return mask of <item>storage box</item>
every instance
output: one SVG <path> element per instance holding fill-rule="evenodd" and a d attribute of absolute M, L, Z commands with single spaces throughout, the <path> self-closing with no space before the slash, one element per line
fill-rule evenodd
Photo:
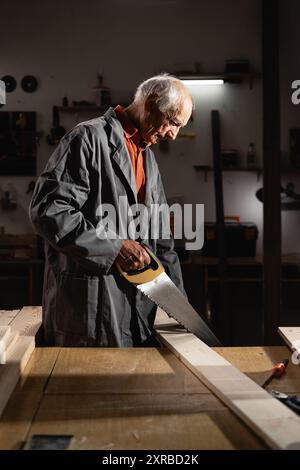
<path fill-rule="evenodd" d="M 225 246 L 226 256 L 231 257 L 254 257 L 256 254 L 256 245 L 258 234 L 257 226 L 253 223 L 249 222 L 243 222 L 239 223 L 235 222 L 225 222 Z M 217 230 L 215 222 L 208 222 L 204 224 L 204 244 L 202 252 L 204 256 L 218 256 Z"/>

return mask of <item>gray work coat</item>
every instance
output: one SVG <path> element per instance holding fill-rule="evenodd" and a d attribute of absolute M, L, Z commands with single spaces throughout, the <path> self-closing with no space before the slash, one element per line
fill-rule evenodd
<path fill-rule="evenodd" d="M 98 209 L 100 204 L 109 203 L 119 208 L 119 196 L 125 197 L 129 205 L 137 203 L 135 180 L 121 125 L 112 107 L 104 116 L 80 124 L 64 136 L 37 182 L 30 207 L 30 216 L 36 232 L 45 239 L 45 268 L 43 302 L 43 321 L 46 343 L 60 346 L 93 346 L 126 347 L 144 345 L 151 337 L 156 308 L 154 304 L 144 296 L 118 273 L 114 263 L 122 244 L 122 239 L 99 239 L 96 230 L 99 220 Z M 149 238 L 144 240 L 164 264 L 166 270 L 176 285 L 183 290 L 181 272 L 177 256 L 173 249 L 173 239 L 153 239 Z M 150 149 L 145 149 L 144 164 L 146 176 L 145 205 L 165 202 L 165 196 L 154 154 Z"/>

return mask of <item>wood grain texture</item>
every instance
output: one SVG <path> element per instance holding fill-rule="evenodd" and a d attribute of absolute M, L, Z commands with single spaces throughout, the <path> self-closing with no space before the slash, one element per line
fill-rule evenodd
<path fill-rule="evenodd" d="M 114 450 L 119 449 L 157 449 L 259 449 L 264 447 L 260 440 L 255 437 L 241 422 L 214 397 L 210 394 L 201 394 L 181 395 L 173 394 L 113 395 L 47 395 L 43 400 L 30 430 L 30 434 L 74 434 L 74 448 L 82 450 L 93 449 L 103 450 L 108 449 Z"/>
<path fill-rule="evenodd" d="M 166 348 L 130 348 L 126 349 L 98 348 L 86 348 L 83 353 L 81 348 L 66 348 L 62 349 L 46 390 L 46 394 L 57 393 L 55 394 L 74 393 L 78 394 L 85 393 L 110 393 L 114 394 L 123 393 L 150 393 L 155 394 L 160 393 L 208 393 L 208 389 L 184 366 Z"/>
<path fill-rule="evenodd" d="M 19 332 L 20 336 L 31 336 L 35 337 L 41 325 L 42 321 L 42 307 L 38 306 L 34 307 L 27 306 L 23 307 L 16 317 L 11 321 L 10 325 L 13 331 Z"/>
<path fill-rule="evenodd" d="M 168 319 L 167 315 L 159 308 L 156 320 L 156 332 L 160 340 L 215 394 L 269 446 L 275 449 L 300 449 L 300 418 L 285 406 L 269 394 L 218 354 L 193 335 L 184 331 L 177 331 L 171 326 L 165 326 Z"/>
<path fill-rule="evenodd" d="M 18 310 L 0 310 L 0 326 L 5 326 L 10 325 L 10 324 L 15 317 L 17 316 L 20 311 L 20 309 L 16 309 Z"/>
<path fill-rule="evenodd" d="M 8 327 L 8 334 L 4 337 L 3 338 L 0 343 L 1 348 L 0 357 L 0 364 L 2 365 L 6 364 L 7 358 L 7 356 L 11 353 L 12 349 L 15 345 L 16 342 L 19 337 L 19 334 L 14 332 L 15 333 L 11 333 L 10 327 Z"/>
<path fill-rule="evenodd" d="M 33 419 L 42 398 L 45 385 L 57 359 L 60 349 L 58 348 L 39 348 L 35 349 L 14 390 L 0 420 L 0 449 L 5 450 L 20 449 L 28 433 Z"/>

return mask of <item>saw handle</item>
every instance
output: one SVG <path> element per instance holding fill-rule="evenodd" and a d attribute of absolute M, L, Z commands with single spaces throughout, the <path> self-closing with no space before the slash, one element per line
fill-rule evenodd
<path fill-rule="evenodd" d="M 137 285 L 152 281 L 160 274 L 165 271 L 161 263 L 147 246 L 143 244 L 141 244 L 145 250 L 146 250 L 150 257 L 151 261 L 148 265 L 138 270 L 124 271 L 117 262 L 116 264 L 117 268 L 121 275 L 128 281 L 133 284 Z"/>

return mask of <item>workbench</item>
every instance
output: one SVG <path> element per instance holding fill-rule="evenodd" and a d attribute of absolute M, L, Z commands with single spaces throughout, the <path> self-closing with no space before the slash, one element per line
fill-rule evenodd
<path fill-rule="evenodd" d="M 106 450 L 173 449 L 264 449 L 266 445 L 216 397 L 167 348 L 156 348 L 117 349 L 111 348 L 36 348 L 0 419 L 0 449 L 20 449 L 32 434 L 74 434 L 74 449 L 84 450 L 89 449 Z M 292 355 L 287 347 L 238 347 L 234 348 L 214 348 L 217 352 L 259 384 L 264 382 L 274 364 Z M 269 387 L 288 393 L 300 394 L 300 367 L 289 363 L 286 376 L 274 380 Z"/>

